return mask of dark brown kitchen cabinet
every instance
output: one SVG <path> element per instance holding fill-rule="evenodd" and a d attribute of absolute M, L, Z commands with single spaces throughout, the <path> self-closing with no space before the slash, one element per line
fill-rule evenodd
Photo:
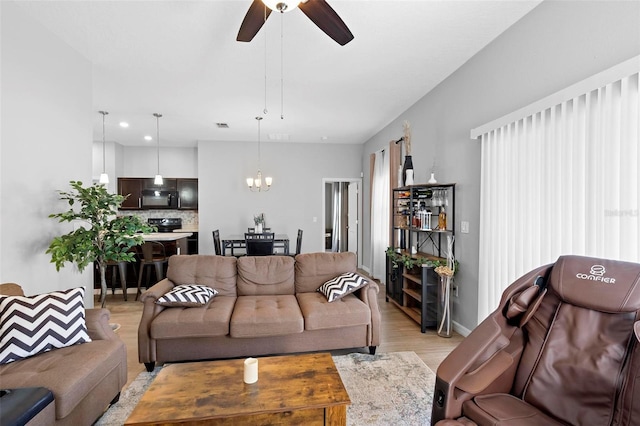
<path fill-rule="evenodd" d="M 159 190 L 168 191 L 177 191 L 177 181 L 180 179 L 172 178 L 163 178 L 163 181 L 162 185 L 156 185 L 153 178 L 146 178 L 141 180 L 144 180 L 143 189 Z"/>
<path fill-rule="evenodd" d="M 198 179 L 193 179 L 177 179 L 177 188 L 179 195 L 178 208 L 182 210 L 198 210 Z"/>
<path fill-rule="evenodd" d="M 141 209 L 141 202 L 144 179 L 138 178 L 118 178 L 118 195 L 128 196 L 122 204 L 120 208 L 124 210 L 137 210 Z"/>

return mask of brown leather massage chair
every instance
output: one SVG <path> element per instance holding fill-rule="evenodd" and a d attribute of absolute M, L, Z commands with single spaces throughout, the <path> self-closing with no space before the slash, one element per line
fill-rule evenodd
<path fill-rule="evenodd" d="M 503 293 L 499 308 L 486 319 L 442 362 L 437 371 L 432 417 L 432 423 L 438 426 L 461 425 L 527 426 L 532 425 L 610 425 L 623 426 L 640 424 L 640 264 L 576 256 L 562 256 L 553 264 L 535 269 L 514 282 Z"/>

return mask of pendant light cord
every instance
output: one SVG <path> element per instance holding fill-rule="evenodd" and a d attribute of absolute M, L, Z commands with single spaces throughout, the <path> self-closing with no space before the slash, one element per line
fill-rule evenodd
<path fill-rule="evenodd" d="M 109 113 L 105 111 L 99 111 L 102 115 L 103 138 L 103 173 L 106 173 L 106 153 L 105 142 L 106 144 L 105 137 L 105 116 Z"/>
<path fill-rule="evenodd" d="M 157 171 L 157 175 L 160 175 L 160 171 L 159 164 L 160 166 L 159 153 L 159 145 L 160 141 L 159 134 L 159 118 L 163 116 L 162 115 L 158 113 L 156 113 L 152 114 L 156 117 L 157 125 Z"/>
<path fill-rule="evenodd" d="M 262 117 L 257 116 L 256 119 L 258 122 L 258 171 L 262 170 L 261 169 L 261 123 Z"/>

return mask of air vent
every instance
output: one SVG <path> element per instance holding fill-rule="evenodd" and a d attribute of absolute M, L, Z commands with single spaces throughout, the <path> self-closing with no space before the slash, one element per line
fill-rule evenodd
<path fill-rule="evenodd" d="M 268 138 L 269 140 L 284 141 L 288 141 L 290 137 L 289 134 L 275 133 L 277 134 L 268 134 Z"/>
<path fill-rule="evenodd" d="M 220 122 L 216 123 L 216 125 L 218 128 L 229 128 L 229 125 L 227 123 Z"/>

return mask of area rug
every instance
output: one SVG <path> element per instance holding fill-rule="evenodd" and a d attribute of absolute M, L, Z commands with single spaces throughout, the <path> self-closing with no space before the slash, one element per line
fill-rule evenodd
<path fill-rule="evenodd" d="M 355 353 L 333 357 L 334 361 L 351 400 L 351 404 L 347 410 L 347 425 L 379 425 L 414 426 L 430 424 L 431 412 L 435 375 L 414 352 L 393 352 L 374 355 Z M 158 367 L 152 372 L 143 372 L 123 391 L 119 402 L 110 408 L 95 425 L 103 426 L 117 426 L 122 425 L 155 377 L 162 368 Z"/>

